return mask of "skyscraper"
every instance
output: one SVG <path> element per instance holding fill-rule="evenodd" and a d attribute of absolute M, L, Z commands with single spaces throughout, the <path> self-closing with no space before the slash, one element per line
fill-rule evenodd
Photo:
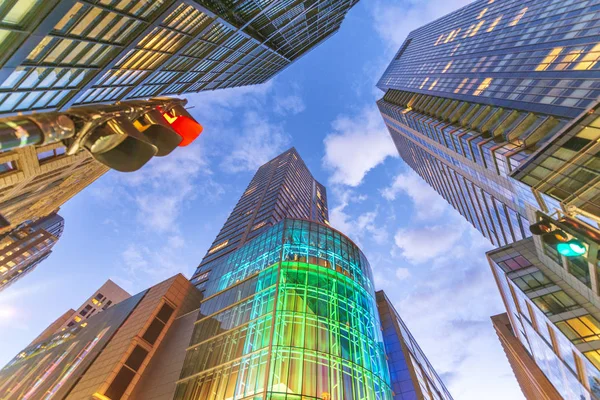
<path fill-rule="evenodd" d="M 170 95 L 261 83 L 266 81 L 338 30 L 346 14 L 357 0 L 286 1 L 278 0 L 262 3 L 251 0 L 235 3 L 206 0 L 191 1 L 177 0 L 84 1 L 58 0 L 45 1 L 17 0 L 0 9 L 0 41 L 5 45 L 0 58 L 0 114 L 39 110 L 64 110 L 73 105 L 106 102 L 163 95 Z"/>
<path fill-rule="evenodd" d="M 3 290 L 32 271 L 44 260 L 50 255 L 52 248 L 61 237 L 64 225 L 64 219 L 55 213 L 49 215 L 36 221 L 27 223 L 13 230 L 6 234 L 0 236 L 0 291 Z"/>
<path fill-rule="evenodd" d="M 312 176 L 293 147 L 261 167 L 227 221 L 231 230 L 231 247 L 219 253 L 208 253 L 195 275 L 197 288 L 179 275 L 134 296 L 85 321 L 24 350 L 0 372 L 0 396 L 40 393 L 58 393 L 69 398 L 164 400 L 171 399 L 202 400 L 251 399 L 387 400 L 412 398 L 406 393 L 393 393 L 390 387 L 390 369 L 402 380 L 409 366 L 398 362 L 398 345 L 405 346 L 414 376 L 411 384 L 420 385 L 433 395 L 451 398 L 407 331 L 397 332 L 404 327 L 390 304 L 385 301 L 378 312 L 371 269 L 365 256 L 351 240 L 327 224 L 327 204 L 325 190 Z M 394 361 L 388 367 L 386 348 Z M 383 327 L 378 313 L 387 318 Z M 264 222 L 257 230 L 248 229 Z"/>
<path fill-rule="evenodd" d="M 516 353 L 530 358 L 537 365 L 522 375 L 536 377 L 535 369 L 540 369 L 561 397 L 568 399 L 600 398 L 600 364 L 597 350 L 600 343 L 600 285 L 597 265 L 600 240 L 600 187 L 598 155 L 600 134 L 598 99 L 600 92 L 600 21 L 595 17 L 600 5 L 597 1 L 572 1 L 568 3 L 552 0 L 506 1 L 480 0 L 411 32 L 377 85 L 385 92 L 378 105 L 401 157 L 413 169 L 495 245 L 502 247 L 487 254 L 505 304 L 510 325 L 523 350 L 507 353 L 513 363 Z"/>
<path fill-rule="evenodd" d="M 201 263 L 191 281 L 202 289 L 209 276 L 209 272 L 218 259 L 237 249 L 266 229 L 285 218 L 297 218 L 328 224 L 328 214 L 326 188 L 315 180 L 295 149 L 292 148 L 260 167 L 226 221 Z"/>
<path fill-rule="evenodd" d="M 479 0 L 414 31 L 409 35 L 380 80 L 377 86 L 386 93 L 378 105 L 401 157 L 476 228 L 494 244 L 501 246 L 528 236 L 527 205 L 537 208 L 537 201 L 527 186 L 512 177 L 531 155 L 577 116 L 594 104 L 600 93 L 600 62 L 600 35 L 594 32 L 600 24 L 593 18 L 596 2 L 574 1 L 566 12 L 563 2 L 551 0 L 507 1 L 499 2 Z"/>
<path fill-rule="evenodd" d="M 47 340 L 52 336 L 83 323 L 93 315 L 103 311 L 116 304 L 132 296 L 124 290 L 118 285 L 109 279 L 84 302 L 77 310 L 71 309 L 64 313 L 51 324 L 35 339 L 30 343 L 29 347 Z"/>
<path fill-rule="evenodd" d="M 427 399 L 452 400 L 452 397 L 442 381 L 430 363 L 389 299 L 383 291 L 376 291 L 376 297 L 378 310 L 381 321 L 386 352 L 390 373 L 391 384 L 394 395 L 394 400 Z"/>
<path fill-rule="evenodd" d="M 494 328 L 499 338 L 505 353 L 521 389 L 527 399 L 562 400 L 563 398 L 557 391 L 517 338 L 512 328 L 508 315 L 505 313 L 491 317 Z"/>

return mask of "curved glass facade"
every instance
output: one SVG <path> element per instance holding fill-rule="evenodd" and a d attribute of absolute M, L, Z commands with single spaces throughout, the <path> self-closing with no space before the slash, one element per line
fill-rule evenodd
<path fill-rule="evenodd" d="M 327 226 L 310 221 L 285 219 L 236 251 L 202 268 L 213 277 L 206 287 L 205 295 L 175 395 L 176 399 L 218 400 L 222 399 L 369 400 L 387 400 L 392 398 L 386 361 L 370 266 L 359 248 L 343 235 Z"/>

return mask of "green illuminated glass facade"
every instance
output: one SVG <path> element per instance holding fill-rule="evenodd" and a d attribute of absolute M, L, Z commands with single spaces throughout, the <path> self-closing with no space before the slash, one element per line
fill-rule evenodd
<path fill-rule="evenodd" d="M 284 219 L 235 251 L 221 258 L 218 265 L 211 265 L 213 278 L 207 287 L 175 395 L 175 399 L 305 399 L 348 400 L 393 399 L 370 266 L 361 250 L 341 233 L 321 223 L 295 219 Z"/>

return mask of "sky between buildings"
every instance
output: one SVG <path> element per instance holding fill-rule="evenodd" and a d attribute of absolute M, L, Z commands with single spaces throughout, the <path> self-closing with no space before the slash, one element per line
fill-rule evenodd
<path fill-rule="evenodd" d="M 162 159 L 157 158 L 140 171 L 130 174 L 108 173 L 61 209 L 66 228 L 52 255 L 37 270 L 0 294 L 0 365 L 4 365 L 52 321 L 69 308 L 76 308 L 109 277 L 133 294 L 181 271 L 189 278 L 258 167 L 291 146 L 295 146 L 315 177 L 327 186 L 331 224 L 352 238 L 364 250 L 374 270 L 377 288 L 385 290 L 455 398 L 463 400 L 523 399 L 488 318 L 504 309 L 484 254 L 492 246 L 400 160 L 374 103 L 382 94 L 374 85 L 409 31 L 470 2 L 465 0 L 362 0 L 349 14 L 338 33 L 264 85 L 190 95 L 191 112 L 206 127 L 202 136 L 193 144 Z"/>

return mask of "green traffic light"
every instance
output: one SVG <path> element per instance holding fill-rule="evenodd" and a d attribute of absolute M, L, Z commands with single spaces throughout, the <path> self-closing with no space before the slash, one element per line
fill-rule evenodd
<path fill-rule="evenodd" d="M 556 248 L 558 252 L 562 255 L 566 257 L 572 257 L 581 256 L 585 254 L 587 250 L 585 246 L 581 241 L 574 239 L 563 243 L 557 244 Z"/>

